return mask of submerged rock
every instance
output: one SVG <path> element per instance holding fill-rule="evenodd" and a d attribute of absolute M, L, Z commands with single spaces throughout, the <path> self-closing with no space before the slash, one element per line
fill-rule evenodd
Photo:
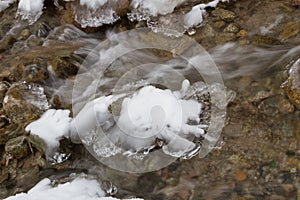
<path fill-rule="evenodd" d="M 224 9 L 220 8 L 218 9 L 217 9 L 213 11 L 212 10 L 212 15 L 216 17 L 218 17 L 224 21 L 229 22 L 233 21 L 236 17 L 237 17 L 235 13 L 231 11 Z"/>

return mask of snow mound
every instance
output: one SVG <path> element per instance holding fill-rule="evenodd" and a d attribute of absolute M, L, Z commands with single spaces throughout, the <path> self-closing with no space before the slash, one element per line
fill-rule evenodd
<path fill-rule="evenodd" d="M 95 180 L 88 179 L 79 177 L 72 181 L 63 184 L 59 184 L 55 186 L 51 183 L 50 179 L 46 178 L 41 181 L 30 190 L 26 193 L 21 193 L 7 198 L 4 200 L 42 200 L 40 199 L 47 200 L 63 200 L 67 199 L 78 200 L 118 200 L 117 198 L 109 197 L 105 197 L 105 192 L 101 188 L 100 184 Z M 137 198 L 132 200 L 142 200 Z"/>
<path fill-rule="evenodd" d="M 10 6 L 11 4 L 15 2 L 15 0 L 0 0 L 0 12 L 4 10 Z"/>
<path fill-rule="evenodd" d="M 29 124 L 25 129 L 28 132 L 30 132 L 30 134 L 38 136 L 40 138 L 46 143 L 47 147 L 47 152 L 45 153 L 49 153 L 55 149 L 59 146 L 59 140 L 63 138 L 64 137 L 68 137 L 69 133 L 69 128 L 71 120 L 69 116 L 70 112 L 69 110 L 62 110 L 48 109 L 41 117 L 41 118 Z"/>

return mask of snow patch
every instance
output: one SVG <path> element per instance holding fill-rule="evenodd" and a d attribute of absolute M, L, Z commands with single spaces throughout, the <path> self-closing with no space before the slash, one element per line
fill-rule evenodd
<path fill-rule="evenodd" d="M 41 118 L 29 124 L 25 129 L 27 131 L 31 133 L 29 134 L 35 135 L 42 139 L 46 144 L 48 153 L 52 151 L 58 147 L 59 145 L 59 140 L 63 138 L 64 137 L 68 137 L 69 133 L 69 130 L 71 119 L 69 116 L 70 112 L 69 110 L 62 110 L 48 109 L 41 117 Z"/>
<path fill-rule="evenodd" d="M 206 12 L 205 9 L 209 7 L 216 7 L 220 1 L 221 2 L 230 1 L 228 0 L 214 0 L 210 2 L 205 4 L 199 4 L 193 7 L 191 11 L 184 15 L 184 22 L 186 27 L 188 28 L 197 26 L 203 22 L 203 17 Z"/>
<path fill-rule="evenodd" d="M 47 200 L 63 200 L 67 199 L 78 200 L 118 200 L 117 198 L 109 197 L 105 197 L 105 193 L 102 189 L 98 181 L 81 177 L 78 177 L 72 181 L 63 184 L 59 184 L 56 186 L 54 186 L 50 179 L 46 178 L 41 181 L 30 190 L 26 193 L 20 193 L 10 197 L 9 197 L 4 200 L 42 200 L 40 199 Z M 132 200 L 141 200 L 143 199 L 133 198 Z"/>
<path fill-rule="evenodd" d="M 91 0 L 93 1 L 89 0 L 80 0 L 80 5 L 83 5 L 81 6 L 85 5 L 90 9 L 96 10 L 98 8 L 102 6 L 106 3 L 107 3 L 107 0 Z"/>
<path fill-rule="evenodd" d="M 158 14 L 165 15 L 174 11 L 175 7 L 183 3 L 186 0 L 133 0 L 131 4 L 132 7 L 136 9 L 138 8 L 143 10 L 147 10 L 151 16 L 157 16 Z"/>
<path fill-rule="evenodd" d="M 15 0 L 0 0 L 0 12 L 4 10 L 10 6 L 11 4 L 15 2 Z"/>
<path fill-rule="evenodd" d="M 33 0 L 35 1 L 29 0 L 20 0 L 18 6 L 17 16 L 20 15 L 23 21 L 24 20 L 28 20 L 30 25 L 37 21 L 42 14 L 44 12 L 42 12 L 44 1 L 45 0 Z"/>

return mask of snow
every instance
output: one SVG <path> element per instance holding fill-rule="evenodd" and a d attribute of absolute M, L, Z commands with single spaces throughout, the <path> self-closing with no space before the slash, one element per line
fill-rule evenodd
<path fill-rule="evenodd" d="M 177 6 L 184 2 L 186 0 L 133 0 L 131 4 L 132 7 L 136 9 L 139 7 L 141 9 L 148 10 L 150 14 L 150 15 L 155 16 L 159 15 L 157 14 L 165 15 L 172 12 L 175 8 Z"/>
<path fill-rule="evenodd" d="M 47 145 L 47 147 L 48 153 L 55 149 L 59 146 L 59 140 L 63 138 L 64 136 L 68 138 L 69 132 L 69 130 L 71 119 L 69 116 L 70 112 L 69 110 L 62 110 L 48 109 L 41 117 L 41 118 L 29 124 L 25 129 L 27 131 L 31 133 L 29 134 L 35 135 L 42 139 Z"/>
<path fill-rule="evenodd" d="M 210 2 L 205 4 L 204 3 L 193 6 L 192 10 L 186 14 L 184 16 L 184 22 L 186 27 L 188 28 L 197 26 L 202 23 L 203 19 L 203 15 L 207 12 L 204 10 L 208 7 L 216 7 L 220 1 L 221 2 L 230 1 L 228 0 L 214 0 Z"/>
<path fill-rule="evenodd" d="M 21 15 L 21 18 L 24 20 L 28 20 L 29 22 L 29 24 L 33 24 L 42 14 L 44 12 L 42 12 L 44 0 L 20 0 L 18 6 L 18 8 L 17 15 Z"/>
<path fill-rule="evenodd" d="M 15 0 L 0 0 L 0 12 L 4 10 L 10 6 L 11 4 L 15 2 Z"/>
<path fill-rule="evenodd" d="M 107 4 L 107 0 L 80 0 L 80 5 L 86 5 L 87 7 L 91 9 L 95 9 L 95 10 L 100 7 L 104 5 L 106 2 Z"/>
<path fill-rule="evenodd" d="M 46 154 L 52 154 L 55 149 L 59 146 L 59 140 L 65 137 L 75 138 L 79 135 L 83 143 L 92 145 L 95 152 L 99 152 L 102 156 L 106 155 L 110 156 L 128 151 L 136 152 L 146 148 L 151 148 L 156 138 L 165 141 L 166 147 L 162 149 L 167 154 L 178 157 L 195 148 L 195 144 L 187 139 L 185 135 L 191 135 L 198 137 L 204 134 L 203 125 L 187 125 L 189 120 L 200 122 L 199 116 L 202 108 L 202 104 L 194 100 L 188 100 L 182 99 L 190 85 L 188 80 L 183 81 L 181 90 L 174 92 L 168 89 L 163 90 L 150 85 L 141 88 L 129 96 L 126 93 L 117 95 L 103 96 L 95 99 L 87 103 L 73 119 L 69 117 L 70 111 L 50 109 L 43 114 L 41 118 L 29 124 L 25 130 L 42 139 L 47 144 L 47 150 Z M 112 104 L 121 98 L 121 105 L 120 116 L 114 116 L 109 108 Z M 97 139 L 95 143 L 87 141 L 95 138 L 99 134 L 97 129 L 107 130 L 109 133 L 110 141 L 102 137 Z M 121 145 L 117 147 L 113 145 L 117 143 Z"/>
<path fill-rule="evenodd" d="M 42 200 L 40 199 L 47 200 L 63 200 L 67 199 L 78 200 L 119 200 L 112 197 L 105 197 L 105 192 L 101 188 L 100 184 L 95 180 L 79 177 L 72 181 L 62 184 L 58 184 L 57 186 L 53 186 L 50 179 L 46 178 L 39 182 L 39 183 L 26 193 L 20 193 L 14 196 L 9 197 L 4 200 Z M 136 198 L 130 200 L 142 200 Z"/>
<path fill-rule="evenodd" d="M 122 152 L 126 154 L 127 151 L 136 152 L 144 149 L 153 147 L 153 141 L 157 138 L 161 139 L 166 142 L 167 147 L 163 149 L 165 153 L 176 157 L 180 157 L 185 153 L 195 148 L 195 144 L 185 138 L 188 135 L 193 135 L 197 137 L 204 134 L 203 126 L 199 125 L 188 125 L 188 120 L 200 121 L 199 117 L 202 107 L 201 103 L 193 100 L 187 100 L 181 99 L 189 86 L 189 83 L 186 79 L 182 84 L 182 89 L 179 91 L 163 90 L 150 85 L 145 86 L 137 91 L 132 95 L 127 97 L 122 100 L 120 116 L 113 116 L 108 109 L 110 104 L 123 96 L 113 96 L 101 97 L 90 102 L 83 108 L 73 120 L 71 124 L 71 135 L 79 134 L 84 144 L 93 145 L 93 150 L 99 157 L 110 157 Z M 107 130 L 109 139 L 104 137 L 97 138 L 99 133 L 96 129 L 102 129 Z M 115 117 L 115 125 L 111 125 L 111 120 Z M 110 128 L 104 128 L 108 123 Z"/>
<path fill-rule="evenodd" d="M 196 26 L 202 23 L 203 19 L 203 15 L 204 15 L 206 11 L 204 9 L 200 9 L 199 7 L 194 6 L 191 11 L 187 13 L 184 17 L 184 23 L 187 27 L 191 27 Z"/>

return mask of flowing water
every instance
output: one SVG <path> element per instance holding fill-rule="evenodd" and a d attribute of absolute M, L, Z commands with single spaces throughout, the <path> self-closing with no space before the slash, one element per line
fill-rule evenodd
<path fill-rule="evenodd" d="M 27 190 L 44 177 L 60 180 L 72 173 L 86 173 L 97 177 L 102 183 L 107 193 L 121 198 L 134 196 L 149 199 L 299 199 L 300 193 L 300 150 L 299 146 L 300 112 L 283 88 L 289 76 L 288 70 L 300 56 L 300 18 L 298 1 L 245 1 L 241 0 L 220 5 L 222 9 L 230 10 L 237 16 L 233 20 L 222 16 L 222 12 L 210 11 L 205 24 L 196 31 L 191 37 L 204 47 L 210 55 L 209 60 L 203 50 L 202 63 L 214 61 L 220 73 L 229 96 L 235 96 L 227 106 L 225 125 L 216 145 L 208 147 L 211 152 L 203 158 L 196 156 L 189 159 L 180 158 L 165 168 L 151 172 L 134 174 L 114 170 L 100 163 L 80 144 L 74 144 L 66 139 L 61 142 L 61 147 L 50 163 L 46 163 L 45 159 L 36 146 L 30 149 L 16 159 L 5 156 L 6 138 L 0 136 L 0 191 L 0 198 L 19 192 Z M 174 90 L 180 89 L 182 81 L 186 78 L 192 83 L 203 81 L 208 77 L 214 77 L 216 72 L 203 67 L 200 75 L 188 61 L 192 60 L 180 58 L 176 53 L 188 55 L 190 44 L 180 47 L 181 53 L 152 48 L 137 49 L 122 56 L 125 47 L 118 45 L 129 43 L 134 46 L 128 35 L 119 34 L 135 27 L 134 23 L 122 18 L 117 23 L 83 31 L 76 27 L 78 21 L 85 21 L 84 26 L 97 23 L 92 21 L 86 21 L 82 6 L 76 7 L 77 13 L 74 24 L 70 25 L 69 14 L 50 5 L 38 21 L 30 26 L 25 22 L 11 16 L 17 10 L 15 5 L 4 13 L 0 13 L 1 38 L 0 45 L 0 97 L 3 98 L 10 84 L 23 81 L 37 83 L 43 88 L 52 107 L 72 109 L 74 117 L 87 101 L 103 95 L 124 92 L 130 93 L 134 90 L 149 83 Z M 20 108 L 24 114 L 23 119 L 7 123 L 18 113 L 13 106 L 8 108 L 14 111 L 8 113 L 5 100 L 0 99 L 4 106 L 0 110 L 0 132 L 7 137 L 25 135 L 19 129 L 23 129 L 28 122 L 37 116 L 27 118 L 37 111 L 28 106 Z M 39 104 L 46 103 L 44 98 L 35 97 L 27 92 L 18 91 L 17 95 L 11 91 L 11 96 L 17 100 L 19 95 L 24 95 L 25 102 L 31 99 Z M 169 40 L 161 37 L 154 42 L 167 46 Z M 141 36 L 147 41 L 152 40 L 151 33 Z M 111 23 L 118 20 L 114 14 L 109 13 Z M 31 176 L 33 180 L 28 183 L 23 179 Z M 236 26 L 238 31 L 227 31 Z M 146 26 L 140 22 L 139 27 Z M 109 60 L 116 57 L 111 64 Z"/>

